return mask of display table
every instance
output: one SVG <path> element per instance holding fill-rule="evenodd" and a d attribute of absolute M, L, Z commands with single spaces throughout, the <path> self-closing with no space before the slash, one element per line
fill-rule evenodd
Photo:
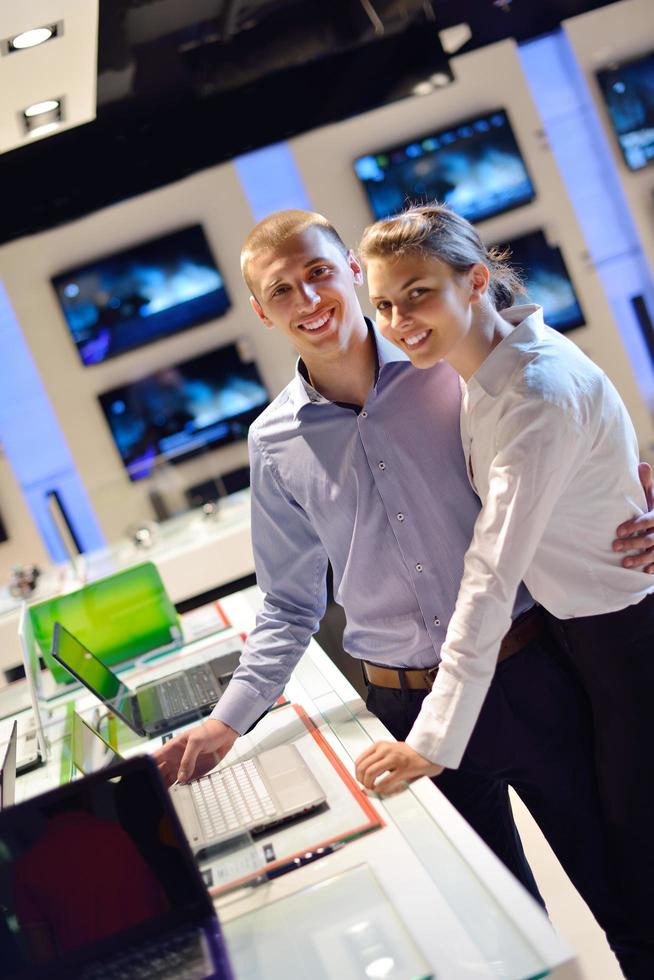
<path fill-rule="evenodd" d="M 379 721 L 369 714 L 356 692 L 313 640 L 285 689 L 288 704 L 275 708 L 253 732 L 239 739 L 227 762 L 244 759 L 278 741 L 293 740 L 326 792 L 328 806 L 321 813 L 259 835 L 247 848 L 220 863 L 201 859 L 201 870 L 221 870 L 233 859 L 232 875 L 207 877 L 223 925 L 237 977 L 266 980 L 305 976 L 314 978 L 385 977 L 400 980 L 434 977 L 444 980 L 492 978 L 580 977 L 572 952 L 555 933 L 541 909 L 465 823 L 429 779 L 422 779 L 388 801 L 361 794 L 353 779 L 354 760 L 372 740 L 390 737 Z M 220 605 L 233 628 L 190 645 L 190 657 L 199 658 L 219 640 L 251 628 L 262 594 L 254 587 L 224 598 Z M 20 798 L 60 781 L 67 706 L 63 701 L 51 719 L 52 756 L 48 766 L 18 779 Z M 256 863 L 268 859 L 273 865 L 328 841 L 339 842 L 339 849 L 271 881 Z M 145 742 L 124 728 L 118 731 L 118 747 L 123 756 L 158 746 L 160 739 Z M 143 673 L 180 667 L 180 654 L 170 663 L 143 664 L 121 675 L 131 686 Z M 79 711 L 98 723 L 97 702 L 79 690 L 68 697 Z"/>

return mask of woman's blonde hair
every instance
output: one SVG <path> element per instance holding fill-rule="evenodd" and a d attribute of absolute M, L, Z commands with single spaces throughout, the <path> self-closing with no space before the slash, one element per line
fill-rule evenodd
<path fill-rule="evenodd" d="M 444 205 L 434 203 L 429 205 L 412 207 L 394 217 L 378 221 L 367 228 L 364 232 L 359 251 L 365 264 L 374 258 L 398 257 L 413 253 L 436 257 L 461 274 L 477 263 L 485 264 L 490 272 L 489 294 L 495 309 L 502 310 L 514 305 L 517 295 L 525 293 L 521 277 L 507 261 L 510 254 L 509 248 L 486 247 L 474 226 Z"/>

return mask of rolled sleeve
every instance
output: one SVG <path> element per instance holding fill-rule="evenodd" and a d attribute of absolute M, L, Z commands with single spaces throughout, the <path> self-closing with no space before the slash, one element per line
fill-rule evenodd
<path fill-rule="evenodd" d="M 496 434 L 496 452 L 489 471 L 488 494 L 476 523 L 472 542 L 466 554 L 463 577 L 454 613 L 441 652 L 441 660 L 434 687 L 424 701 L 420 712 L 406 742 L 428 760 L 449 768 L 458 768 L 480 713 L 496 667 L 500 644 L 511 623 L 511 610 L 519 584 L 528 569 L 558 498 L 588 449 L 584 431 L 557 406 L 538 400 L 516 400 L 502 419 Z"/>
<path fill-rule="evenodd" d="M 257 617 L 255 627 L 248 637 L 239 664 L 229 685 L 211 715 L 242 734 L 277 700 L 318 626 L 326 608 L 326 577 L 328 561 L 325 551 L 305 512 L 285 490 L 273 465 L 251 430 L 250 439 L 251 485 L 251 529 L 257 581 L 264 594 L 263 606 Z"/>

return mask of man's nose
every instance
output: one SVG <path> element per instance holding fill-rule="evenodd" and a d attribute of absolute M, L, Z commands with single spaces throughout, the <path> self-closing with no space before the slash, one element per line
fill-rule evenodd
<path fill-rule="evenodd" d="M 315 308 L 320 301 L 320 297 L 315 287 L 310 284 L 304 283 L 300 285 L 299 291 L 300 307 L 303 309 L 307 309 L 311 310 Z"/>

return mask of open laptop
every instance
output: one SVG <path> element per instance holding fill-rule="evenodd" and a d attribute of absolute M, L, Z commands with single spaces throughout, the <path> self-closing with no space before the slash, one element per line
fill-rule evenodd
<path fill-rule="evenodd" d="M 15 799 L 16 766 L 17 744 L 17 730 L 18 726 L 17 721 L 14 721 L 9 739 L 4 752 L 4 756 L 0 762 L 0 810 L 14 805 Z"/>
<path fill-rule="evenodd" d="M 252 832 L 264 831 L 312 811 L 325 803 L 325 794 L 295 746 L 290 744 L 264 751 L 244 762 L 238 762 L 185 785 L 175 784 L 170 790 L 174 805 L 193 851 L 198 853 L 239 836 L 246 830 Z M 116 749 L 92 726 L 75 712 L 73 719 L 73 761 L 77 769 L 86 774 L 103 767 L 114 765 L 121 758 Z"/>
<path fill-rule="evenodd" d="M 21 606 L 18 631 L 23 657 L 23 662 L 33 716 L 33 725 L 29 725 L 27 731 L 20 736 L 17 752 L 17 773 L 21 774 L 42 765 L 46 761 L 48 752 L 41 714 L 39 694 L 39 684 L 40 666 L 38 649 L 27 604 L 23 602 Z"/>
<path fill-rule="evenodd" d="M 168 731 L 209 713 L 224 691 L 239 660 L 242 647 L 240 636 L 220 644 L 226 650 L 221 656 L 204 663 L 180 670 L 163 678 L 143 684 L 133 691 L 125 685 L 113 671 L 104 664 L 57 621 L 54 625 L 52 657 L 102 701 L 136 733 L 151 736 Z"/>
<path fill-rule="evenodd" d="M 115 980 L 128 977 L 143 980 L 234 980 L 217 917 L 153 759 L 141 755 L 0 812 L 0 851 L 3 855 L 3 873 L 0 877 L 0 977 L 4 980 Z"/>

